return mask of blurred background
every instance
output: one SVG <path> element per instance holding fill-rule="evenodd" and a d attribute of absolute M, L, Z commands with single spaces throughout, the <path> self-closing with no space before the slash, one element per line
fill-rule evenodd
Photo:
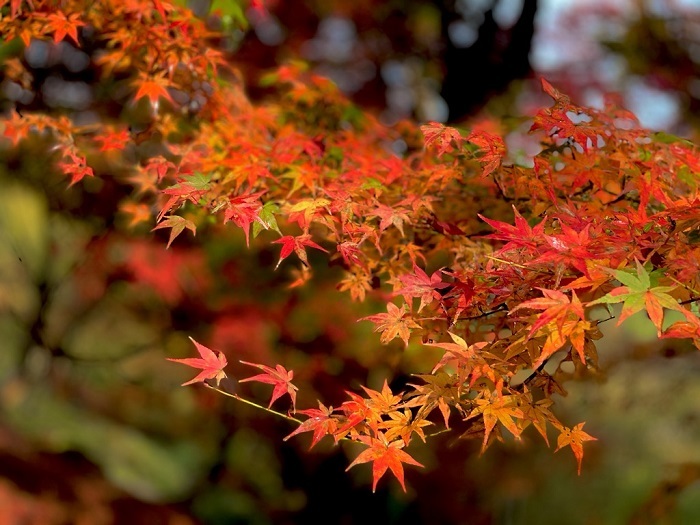
<path fill-rule="evenodd" d="M 600 440 L 588 445 L 581 477 L 569 451 L 554 453 L 529 431 L 521 444 L 507 441 L 478 456 L 479 443 L 457 441 L 448 433 L 411 446 L 425 469 L 407 468 L 407 495 L 394 480 L 383 479 L 372 495 L 369 466 L 343 472 L 359 450 L 323 442 L 309 453 L 309 436 L 282 441 L 294 428 L 287 422 L 197 386 L 180 388 L 193 372 L 163 359 L 194 355 L 188 336 L 227 354 L 232 377 L 253 375 L 238 360 L 286 364 L 301 389 L 297 407 L 312 408 L 317 398 L 337 407 L 345 398 L 344 388 L 380 387 L 386 378 L 395 389 L 403 387 L 412 374 L 431 368 L 437 355 L 417 342 L 381 346 L 371 324 L 354 321 L 379 310 L 382 301 L 370 295 L 364 304 L 355 303 L 335 289 L 343 269 L 312 257 L 313 281 L 291 290 L 293 263 L 272 272 L 278 253 L 261 242 L 246 248 L 243 232 L 211 226 L 164 249 L 166 238 L 118 207 L 130 189 L 123 181 L 130 177 L 108 152 L 94 162 L 97 176 L 70 188 L 42 156 L 46 145 L 40 135 L 14 149 L 2 148 L 0 159 L 0 524 L 149 524 L 310 523 L 401 523 L 540 524 L 700 523 L 700 356 L 684 343 L 656 341 L 654 329 L 643 315 L 633 316 L 619 328 L 609 323 L 600 350 L 604 373 L 595 381 L 569 382 L 557 402 L 563 422 L 587 421 L 585 430 Z M 268 70 L 292 58 L 308 61 L 316 72 L 328 76 L 355 102 L 390 126 L 406 118 L 468 124 L 490 116 L 508 121 L 550 102 L 540 91 L 540 75 L 581 104 L 601 105 L 603 93 L 616 92 L 646 126 L 697 139 L 700 117 L 700 2 L 687 0 L 551 0 L 375 1 L 268 0 L 266 15 L 229 0 L 194 0 L 187 5 L 225 36 L 216 43 L 242 72 L 250 98 L 262 102 L 272 92 L 258 82 Z M 125 106 L 126 96 L 96 74 L 98 49 L 35 41 L 25 50 L 15 41 L 0 45 L 3 72 L 18 59 L 32 74 L 22 82 L 0 79 L 2 110 L 62 112 L 84 125 L 118 117 L 139 124 L 139 109 Z M 243 384 L 242 393 L 265 404 L 269 397 L 269 386 Z M 80 38 L 91 41 L 85 27 Z"/>

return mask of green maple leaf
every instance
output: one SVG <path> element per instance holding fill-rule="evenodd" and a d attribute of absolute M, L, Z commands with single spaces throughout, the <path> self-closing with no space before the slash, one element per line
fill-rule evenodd
<path fill-rule="evenodd" d="M 279 213 L 280 209 L 276 203 L 269 201 L 263 205 L 259 212 L 259 221 L 253 222 L 253 237 L 256 238 L 263 229 L 271 229 L 281 234 L 275 215 L 277 213 Z"/>
<path fill-rule="evenodd" d="M 183 177 L 184 181 L 191 186 L 196 190 L 201 191 L 205 191 L 211 189 L 211 175 L 207 175 L 200 173 L 196 173 L 189 176 Z"/>
<path fill-rule="evenodd" d="M 667 293 L 677 286 L 658 286 L 658 273 L 654 272 L 648 273 L 641 263 L 637 260 L 637 276 L 622 270 L 612 271 L 613 275 L 623 285 L 614 289 L 604 296 L 587 304 L 589 305 L 623 303 L 622 311 L 618 322 L 618 326 L 627 318 L 633 314 L 645 309 L 658 332 L 661 332 L 663 320 L 663 308 L 675 310 L 681 310 L 678 301 Z"/>

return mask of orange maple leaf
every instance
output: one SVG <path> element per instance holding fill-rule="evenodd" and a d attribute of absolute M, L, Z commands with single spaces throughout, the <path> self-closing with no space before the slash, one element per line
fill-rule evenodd
<path fill-rule="evenodd" d="M 520 419 L 524 419 L 524 412 L 518 407 L 517 396 L 506 396 L 487 393 L 487 397 L 475 400 L 478 406 L 470 413 L 469 418 L 480 414 L 483 416 L 485 428 L 484 437 L 482 445 L 482 453 L 487 449 L 490 434 L 498 421 L 513 434 L 516 439 L 520 439 L 520 435 L 522 431 L 516 424 L 513 418 Z"/>
<path fill-rule="evenodd" d="M 403 318 L 407 312 L 405 303 L 400 309 L 394 303 L 387 303 L 387 313 L 382 313 L 369 316 L 359 319 L 358 321 L 368 320 L 376 323 L 375 332 L 382 332 L 380 339 L 381 343 L 385 344 L 397 337 L 401 338 L 407 347 L 411 329 L 421 328 L 412 318 Z"/>
<path fill-rule="evenodd" d="M 587 441 L 598 440 L 582 430 L 582 428 L 585 422 L 581 422 L 571 429 L 567 427 L 563 427 L 558 438 L 558 446 L 555 452 L 566 446 L 570 446 L 578 463 L 578 473 L 580 476 L 583 456 L 583 442 Z"/>
<path fill-rule="evenodd" d="M 423 467 L 423 465 L 412 458 L 409 454 L 402 450 L 404 446 L 403 440 L 398 440 L 388 443 L 382 434 L 378 433 L 379 439 L 363 436 L 362 435 L 359 439 L 370 447 L 360 453 L 351 464 L 347 467 L 346 471 L 356 465 L 372 461 L 373 481 L 372 489 L 374 493 L 379 480 L 389 468 L 399 482 L 405 492 L 404 472 L 402 463 Z"/>
<path fill-rule="evenodd" d="M 172 103 L 175 103 L 167 90 L 169 84 L 164 75 L 156 76 L 150 76 L 146 73 L 142 73 L 136 81 L 133 84 L 139 87 L 134 97 L 135 102 L 144 97 L 148 98 L 152 105 L 156 105 L 161 97 Z"/>
<path fill-rule="evenodd" d="M 181 359 L 167 358 L 167 360 L 183 364 L 195 368 L 203 370 L 193 379 L 182 384 L 184 386 L 199 382 L 203 382 L 208 379 L 215 379 L 218 385 L 221 380 L 227 377 L 223 369 L 228 365 L 227 360 L 224 354 L 220 352 L 212 350 L 199 343 L 190 337 L 201 357 L 202 358 L 187 358 Z"/>
<path fill-rule="evenodd" d="M 300 410 L 297 412 L 310 417 L 305 421 L 296 429 L 284 438 L 285 441 L 298 434 L 305 432 L 313 431 L 312 441 L 309 450 L 311 450 L 325 435 L 331 435 L 336 432 L 338 424 L 338 420 L 332 417 L 333 407 L 326 407 L 319 401 L 319 409 L 313 409 Z"/>
<path fill-rule="evenodd" d="M 518 310 L 524 308 L 544 311 L 538 317 L 537 321 L 533 324 L 530 330 L 529 337 L 533 336 L 539 329 L 555 319 L 560 331 L 565 321 L 569 319 L 571 314 L 584 321 L 585 317 L 583 306 L 573 290 L 571 300 L 562 292 L 538 287 L 544 297 L 525 301 L 510 310 L 509 315 Z"/>
<path fill-rule="evenodd" d="M 58 11 L 58 12 L 49 14 L 47 17 L 48 23 L 54 34 L 53 38 L 55 43 L 59 43 L 64 39 L 66 35 L 70 36 L 77 46 L 78 44 L 78 27 L 85 26 L 85 22 L 79 21 L 80 13 L 74 13 L 66 17 L 65 13 Z"/>

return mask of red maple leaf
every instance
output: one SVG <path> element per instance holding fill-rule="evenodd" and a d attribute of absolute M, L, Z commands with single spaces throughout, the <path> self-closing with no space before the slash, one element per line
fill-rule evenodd
<path fill-rule="evenodd" d="M 439 290 L 449 287 L 450 283 L 443 282 L 442 277 L 441 270 L 437 270 L 429 277 L 421 268 L 414 264 L 414 274 L 406 274 L 399 277 L 400 281 L 404 284 L 404 288 L 397 291 L 394 295 L 402 295 L 409 304 L 411 299 L 415 297 L 420 297 L 420 305 L 418 311 L 419 312 L 427 305 L 431 303 L 434 299 L 439 299 L 440 295 Z"/>
<path fill-rule="evenodd" d="M 227 365 L 227 360 L 224 354 L 220 352 L 212 350 L 199 343 L 190 337 L 201 357 L 202 358 L 187 358 L 181 359 L 167 358 L 167 360 L 183 364 L 195 368 L 203 370 L 193 379 L 182 384 L 184 386 L 199 382 L 203 382 L 208 379 L 215 379 L 218 384 L 223 379 L 227 377 L 223 370 Z"/>
<path fill-rule="evenodd" d="M 539 110 L 534 118 L 534 122 L 530 129 L 530 133 L 542 128 L 550 136 L 557 136 L 561 138 L 570 138 L 576 141 L 584 151 L 588 151 L 589 140 L 593 147 L 597 146 L 599 129 L 594 125 L 587 124 L 593 119 L 588 112 L 570 103 L 569 97 L 562 94 L 552 86 L 546 80 L 542 79 L 543 90 L 555 99 L 555 103 L 553 107 Z M 580 118 L 580 122 L 575 123 L 569 115 L 574 115 Z"/>
<path fill-rule="evenodd" d="M 111 131 L 95 137 L 95 140 L 101 143 L 99 151 L 103 152 L 115 150 L 122 151 L 130 141 L 131 137 L 127 130 L 122 130 L 120 131 Z"/>
<path fill-rule="evenodd" d="M 284 441 L 300 433 L 313 431 L 312 441 L 309 450 L 311 450 L 324 436 L 333 434 L 337 431 L 338 420 L 332 417 L 333 407 L 327 407 L 318 401 L 319 409 L 298 410 L 297 413 L 303 414 L 310 417 L 305 421 L 296 429 L 284 438 Z"/>
<path fill-rule="evenodd" d="M 462 142 L 463 138 L 457 129 L 435 122 L 430 122 L 420 127 L 425 137 L 425 147 L 428 148 L 435 143 L 438 147 L 438 157 L 440 157 L 445 153 L 453 149 L 452 145 L 453 141 L 458 144 Z"/>
<path fill-rule="evenodd" d="M 581 231 L 577 231 L 569 226 L 560 219 L 561 229 L 561 233 L 552 235 L 544 235 L 544 239 L 550 245 L 552 249 L 545 252 L 536 260 L 539 262 L 552 261 L 556 263 L 562 262 L 574 267 L 582 273 L 586 273 L 587 269 L 586 262 L 596 258 L 596 254 L 592 251 L 591 247 L 595 239 L 590 236 L 590 224 L 586 224 Z"/>
<path fill-rule="evenodd" d="M 293 409 L 295 411 L 296 393 L 299 388 L 292 384 L 293 374 L 292 370 L 287 371 L 282 365 L 276 365 L 275 369 L 264 365 L 252 363 L 244 361 L 240 361 L 241 363 L 261 369 L 265 373 L 239 380 L 239 382 L 256 381 L 274 385 L 274 387 L 268 407 L 269 409 L 274 402 L 284 394 L 289 394 L 292 401 Z"/>
<path fill-rule="evenodd" d="M 514 226 L 504 222 L 490 219 L 478 214 L 481 219 L 495 229 L 498 233 L 490 234 L 483 237 L 486 238 L 504 241 L 507 243 L 498 252 L 504 252 L 517 247 L 531 248 L 535 248 L 541 241 L 544 231 L 545 219 L 533 228 L 528 223 L 526 219 L 517 210 L 513 205 L 515 225 Z"/>
<path fill-rule="evenodd" d="M 397 206 L 392 207 L 384 204 L 378 204 L 376 208 L 368 214 L 368 217 L 377 217 L 381 219 L 380 221 L 379 228 L 380 233 L 384 231 L 393 224 L 399 231 L 403 237 L 404 235 L 403 223 L 411 223 L 411 220 L 405 211 Z"/>
<path fill-rule="evenodd" d="M 69 186 L 72 186 L 83 179 L 86 176 L 94 177 L 93 169 L 91 167 L 87 166 L 85 158 L 69 151 L 64 158 L 59 164 L 59 166 L 64 172 L 66 174 L 71 176 L 71 181 Z"/>
<path fill-rule="evenodd" d="M 261 191 L 255 193 L 233 197 L 229 201 L 224 214 L 224 224 L 231 221 L 244 230 L 246 241 L 246 245 L 249 246 L 250 226 L 254 221 L 261 221 L 259 214 L 263 206 L 258 198 L 266 191 Z"/>
<path fill-rule="evenodd" d="M 346 265 L 350 267 L 354 264 L 365 268 L 366 265 L 361 258 L 362 254 L 357 243 L 347 241 L 337 245 L 337 250 L 341 255 Z"/>
<path fill-rule="evenodd" d="M 283 260 L 289 256 L 293 252 L 295 252 L 304 265 L 308 267 L 308 259 L 305 247 L 307 246 L 329 253 L 328 251 L 310 239 L 312 237 L 308 234 L 304 234 L 297 236 L 284 236 L 272 242 L 275 243 L 282 244 L 282 249 L 280 254 L 280 258 L 275 268 L 276 270 Z"/>
<path fill-rule="evenodd" d="M 374 493 L 379 480 L 389 468 L 399 482 L 405 492 L 404 472 L 402 463 L 423 467 L 423 465 L 412 458 L 409 454 L 402 450 L 404 446 L 403 440 L 398 440 L 388 443 L 382 433 L 378 433 L 379 439 L 366 436 L 361 436 L 359 439 L 370 447 L 360 453 L 351 464 L 347 467 L 346 471 L 356 465 L 372 461 L 373 483 L 372 489 Z"/>
<path fill-rule="evenodd" d="M 352 392 L 345 391 L 351 397 L 351 401 L 344 401 L 339 409 L 345 414 L 346 420 L 335 432 L 334 437 L 336 442 L 344 436 L 343 435 L 360 423 L 366 420 L 372 422 L 376 421 L 379 415 L 373 413 L 372 407 L 368 404 L 368 400 Z"/>
<path fill-rule="evenodd" d="M 487 176 L 499 167 L 506 152 L 505 144 L 503 140 L 500 136 L 484 131 L 474 131 L 467 138 L 468 141 L 480 147 L 481 153 L 478 159 L 482 164 L 483 168 L 482 174 L 483 178 Z"/>

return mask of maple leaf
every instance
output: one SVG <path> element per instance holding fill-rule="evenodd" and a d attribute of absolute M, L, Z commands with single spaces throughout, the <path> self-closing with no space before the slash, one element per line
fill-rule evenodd
<path fill-rule="evenodd" d="M 164 75 L 154 76 L 150 76 L 144 72 L 133 82 L 135 86 L 139 86 L 134 98 L 135 102 L 144 97 L 148 98 L 151 104 L 155 107 L 161 97 L 172 103 L 174 103 L 167 89 L 169 82 Z"/>
<path fill-rule="evenodd" d="M 499 167 L 506 152 L 505 144 L 503 140 L 500 136 L 482 130 L 471 133 L 466 140 L 480 147 L 481 153 L 478 159 L 483 165 L 482 177 L 486 177 Z"/>
<path fill-rule="evenodd" d="M 253 237 L 256 238 L 263 229 L 268 230 L 273 230 L 281 235 L 281 232 L 274 214 L 279 212 L 279 206 L 275 203 L 271 201 L 267 201 L 260 209 L 257 219 L 253 223 L 252 229 L 253 231 Z"/>
<path fill-rule="evenodd" d="M 578 473 L 580 476 L 583 456 L 583 442 L 588 441 L 593 441 L 598 439 L 591 436 L 582 430 L 585 423 L 585 421 L 576 425 L 571 429 L 567 427 L 563 427 L 557 441 L 558 446 L 555 452 L 566 446 L 570 446 L 578 463 Z"/>
<path fill-rule="evenodd" d="M 347 241 L 337 245 L 337 250 L 341 255 L 347 267 L 351 267 L 353 264 L 365 268 L 366 264 L 361 260 L 362 253 L 357 243 Z"/>
<path fill-rule="evenodd" d="M 379 231 L 384 232 L 389 227 L 393 225 L 399 230 L 402 236 L 406 236 L 403 229 L 404 223 L 410 223 L 411 221 L 408 215 L 402 209 L 395 206 L 394 207 L 383 204 L 379 204 L 375 209 L 375 210 L 368 214 L 368 217 L 376 217 L 380 218 Z"/>
<path fill-rule="evenodd" d="M 589 288 L 591 292 L 594 291 L 604 284 L 610 281 L 610 274 L 605 271 L 605 266 L 603 266 L 601 261 L 586 259 L 585 262 L 585 269 L 583 271 L 584 275 L 574 280 L 566 285 L 566 288 L 571 289 Z M 604 262 L 609 263 L 609 260 Z"/>
<path fill-rule="evenodd" d="M 433 423 L 421 417 L 414 417 L 410 409 L 406 408 L 402 412 L 397 410 L 387 414 L 390 419 L 379 423 L 381 427 L 386 430 L 385 435 L 387 440 L 391 441 L 398 437 L 402 440 L 407 447 L 413 433 L 416 433 L 425 444 L 426 436 L 423 427 L 432 425 Z"/>
<path fill-rule="evenodd" d="M 448 331 L 448 334 L 453 341 L 453 343 L 442 342 L 434 343 L 430 343 L 426 346 L 432 346 L 444 349 L 451 354 L 450 358 L 458 357 L 462 357 L 470 359 L 476 357 L 475 351 L 484 347 L 487 343 L 483 342 L 477 343 L 474 345 L 468 345 L 464 339 L 458 335 Z M 433 372 L 434 372 L 443 365 L 439 363 L 434 366 Z"/>
<path fill-rule="evenodd" d="M 451 284 L 442 281 L 441 270 L 436 270 L 430 277 L 420 268 L 415 263 L 413 267 L 414 275 L 408 274 L 399 276 L 399 280 L 404 284 L 404 288 L 397 291 L 394 295 L 403 295 L 407 302 L 414 297 L 420 297 L 420 305 L 418 311 L 419 312 L 427 305 L 431 303 L 434 299 L 440 299 L 440 295 L 439 290 L 449 287 Z"/>
<path fill-rule="evenodd" d="M 538 288 L 545 297 L 525 301 L 510 310 L 509 315 L 523 308 L 527 309 L 544 310 L 538 317 L 537 321 L 530 327 L 529 338 L 533 335 L 542 327 L 551 321 L 556 320 L 560 331 L 564 323 L 569 317 L 572 314 L 582 320 L 585 316 L 583 306 L 573 290 L 571 301 L 568 296 L 560 291 Z"/>
<path fill-rule="evenodd" d="M 446 430 L 450 428 L 449 424 L 450 408 L 448 401 L 455 403 L 459 401 L 459 391 L 455 383 L 454 377 L 444 372 L 436 374 L 416 375 L 427 383 L 423 385 L 407 384 L 415 389 L 418 395 L 409 402 L 419 403 L 420 408 L 419 415 L 426 417 L 436 406 L 442 414 Z"/>
<path fill-rule="evenodd" d="M 95 140 L 101 143 L 99 151 L 104 152 L 115 150 L 120 151 L 124 149 L 129 142 L 131 137 L 127 130 L 123 130 L 119 131 L 114 131 L 106 132 L 94 138 Z"/>
<path fill-rule="evenodd" d="M 92 167 L 87 166 L 85 157 L 80 156 L 73 153 L 69 152 L 59 164 L 59 167 L 67 174 L 71 176 L 71 181 L 69 186 L 72 186 L 83 179 L 86 176 L 93 177 L 94 175 Z"/>
<path fill-rule="evenodd" d="M 196 235 L 196 227 L 193 222 L 180 216 L 174 215 L 170 215 L 163 220 L 155 227 L 151 231 L 164 228 L 172 228 L 166 248 L 169 248 L 171 244 L 184 230 L 186 228 L 192 231 L 193 235 Z"/>
<path fill-rule="evenodd" d="M 594 125 L 588 124 L 592 119 L 591 114 L 592 110 L 584 111 L 584 109 L 571 104 L 569 97 L 561 93 L 552 86 L 546 80 L 542 79 L 543 90 L 555 99 L 555 103 L 553 107 L 539 110 L 534 118 L 534 122 L 530 129 L 530 133 L 542 128 L 549 136 L 557 136 L 561 138 L 573 138 L 585 152 L 589 149 L 589 141 L 594 147 L 598 143 L 598 132 L 604 133 L 604 129 L 599 129 Z M 576 123 L 570 118 L 569 114 L 573 114 L 580 118 Z"/>
<path fill-rule="evenodd" d="M 294 251 L 305 266 L 308 266 L 308 259 L 305 247 L 308 246 L 317 249 L 326 253 L 330 253 L 327 250 L 311 240 L 311 235 L 307 234 L 296 236 L 292 236 L 288 235 L 271 242 L 274 243 L 282 244 L 282 247 L 279 260 L 275 268 L 276 270 L 283 260 L 289 256 Z"/>
<path fill-rule="evenodd" d="M 688 321 L 678 321 L 670 325 L 660 336 L 662 338 L 692 338 L 694 345 L 700 349 L 700 318 L 688 310 L 682 309 L 682 312 Z"/>
<path fill-rule="evenodd" d="M 542 437 L 549 448 L 549 442 L 547 434 L 547 421 L 553 420 L 554 418 L 549 408 L 553 403 L 553 401 L 549 399 L 541 399 L 535 403 L 532 403 L 531 394 L 530 397 L 530 403 L 523 405 L 524 423 L 523 428 L 532 423 L 533 425 Z"/>
<path fill-rule="evenodd" d="M 383 434 L 379 433 L 378 438 L 374 438 L 367 436 L 362 436 L 358 439 L 370 447 L 358 455 L 352 463 L 347 467 L 346 471 L 359 464 L 372 461 L 373 482 L 372 489 L 374 493 L 378 482 L 389 468 L 399 482 L 405 492 L 404 472 L 402 463 L 423 467 L 423 465 L 415 460 L 407 453 L 401 449 L 405 446 L 402 440 L 387 442 Z"/>
<path fill-rule="evenodd" d="M 252 363 L 244 361 L 240 361 L 241 363 L 261 369 L 265 373 L 239 380 L 239 382 L 256 381 L 274 385 L 274 387 L 268 407 L 269 409 L 274 402 L 284 394 L 289 394 L 292 401 L 293 410 L 295 410 L 296 394 L 299 388 L 292 384 L 293 374 L 292 370 L 287 371 L 282 365 L 276 365 L 275 369 L 264 365 Z"/>
<path fill-rule="evenodd" d="M 368 404 L 368 400 L 352 392 L 346 391 L 352 400 L 343 402 L 340 409 L 345 415 L 346 421 L 336 431 L 334 435 L 336 442 L 345 434 L 363 421 L 368 420 L 377 432 L 376 422 L 381 420 L 381 414 L 374 413 L 374 409 Z"/>
<path fill-rule="evenodd" d="M 524 419 L 524 414 L 518 405 L 516 396 L 507 396 L 495 394 L 487 392 L 485 398 L 476 400 L 477 407 L 471 412 L 468 418 L 481 414 L 483 417 L 485 429 L 481 452 L 483 453 L 487 447 L 490 434 L 498 421 L 513 434 L 518 439 L 520 439 L 521 430 L 516 424 L 513 418 Z"/>
<path fill-rule="evenodd" d="M 174 207 L 188 201 L 196 205 L 198 201 L 210 188 L 209 177 L 198 173 L 194 175 L 181 178 L 184 181 L 162 190 L 162 193 L 171 196 L 159 212 L 157 220 L 159 220 L 169 211 Z"/>
<path fill-rule="evenodd" d="M 299 224 L 300 228 L 307 229 L 313 218 L 318 212 L 317 210 L 325 208 L 330 204 L 329 199 L 319 198 L 317 199 L 304 199 L 294 204 L 289 211 L 288 220 L 297 222 Z"/>
<path fill-rule="evenodd" d="M 570 317 L 562 322 L 561 325 L 555 320 L 550 321 L 543 329 L 547 336 L 539 357 L 532 365 L 532 369 L 537 369 L 566 343 L 567 339 L 571 342 L 572 346 L 577 352 L 582 363 L 585 363 L 585 343 L 586 331 L 591 329 L 591 324 L 586 321 L 581 321 Z"/>
<path fill-rule="evenodd" d="M 48 24 L 50 28 L 54 33 L 54 42 L 59 43 L 64 39 L 66 35 L 70 36 L 77 46 L 79 45 L 78 36 L 78 27 L 87 25 L 79 19 L 81 15 L 80 13 L 74 13 L 66 17 L 65 13 L 58 11 L 58 12 L 49 14 L 47 17 Z"/>
<path fill-rule="evenodd" d="M 319 409 L 310 409 L 300 410 L 295 413 L 299 414 L 303 414 L 310 417 L 302 423 L 291 433 L 284 438 L 285 441 L 300 433 L 313 431 L 312 441 L 309 450 L 311 450 L 324 436 L 334 434 L 337 430 L 338 424 L 338 420 L 332 417 L 333 411 L 333 407 L 326 407 L 319 401 Z"/>
<path fill-rule="evenodd" d="M 182 359 L 170 358 L 166 360 L 183 364 L 195 368 L 203 370 L 193 379 L 182 384 L 182 387 L 199 382 L 203 382 L 208 379 L 216 379 L 217 386 L 222 379 L 227 377 L 223 370 L 227 365 L 227 360 L 224 354 L 220 352 L 212 350 L 199 343 L 191 337 L 189 339 L 193 342 L 201 358 L 186 358 Z"/>
<path fill-rule="evenodd" d="M 543 90 L 557 102 L 562 102 L 568 104 L 570 100 L 568 96 L 561 93 L 548 82 L 545 78 L 540 78 Z"/>
<path fill-rule="evenodd" d="M 477 214 L 479 218 L 495 229 L 499 233 L 490 234 L 483 236 L 486 238 L 504 241 L 507 242 L 498 252 L 504 252 L 517 247 L 530 248 L 535 248 L 541 241 L 544 231 L 545 219 L 533 228 L 528 223 L 526 219 L 519 213 L 517 209 L 513 206 L 515 225 L 511 225 L 502 221 L 492 220 L 485 217 L 480 214 Z"/>
<path fill-rule="evenodd" d="M 371 282 L 372 278 L 370 273 L 363 269 L 347 272 L 345 278 L 338 283 L 337 289 L 340 291 L 349 291 L 353 301 L 364 301 L 367 292 L 372 290 Z"/>
<path fill-rule="evenodd" d="M 387 303 L 387 313 L 382 313 L 369 316 L 357 320 L 362 321 L 367 320 L 376 323 L 375 332 L 382 332 L 380 339 L 381 343 L 385 344 L 397 337 L 401 338 L 407 347 L 411 329 L 421 328 L 412 318 L 403 318 L 407 312 L 405 304 L 398 308 L 394 303 Z"/>
<path fill-rule="evenodd" d="M 556 263 L 561 261 L 572 266 L 583 273 L 587 273 L 587 262 L 595 258 L 596 254 L 591 249 L 592 240 L 590 236 L 590 224 L 588 224 L 579 232 L 570 227 L 560 219 L 562 233 L 558 235 L 544 235 L 544 238 L 553 249 L 542 254 L 537 260 L 539 262 L 552 261 Z"/>
<path fill-rule="evenodd" d="M 438 147 L 438 157 L 441 157 L 445 153 L 453 148 L 452 142 L 459 144 L 463 141 L 463 138 L 457 129 L 435 122 L 429 122 L 429 123 L 421 126 L 420 128 L 425 137 L 425 147 L 428 148 L 435 143 Z"/>
<path fill-rule="evenodd" d="M 588 303 L 588 306 L 599 304 L 612 304 L 622 302 L 623 306 L 617 325 L 619 326 L 626 318 L 645 308 L 658 333 L 661 333 L 663 321 L 663 308 L 680 311 L 682 309 L 677 300 L 667 293 L 677 286 L 655 286 L 658 282 L 658 276 L 657 272 L 648 273 L 642 264 L 637 259 L 637 277 L 623 270 L 610 271 L 623 285 L 612 290 L 603 297 Z"/>
<path fill-rule="evenodd" d="M 388 413 L 394 410 L 401 401 L 402 397 L 398 395 L 394 395 L 391 390 L 386 379 L 385 380 L 381 392 L 370 389 L 362 385 L 363 390 L 368 394 L 370 401 L 369 406 L 380 414 Z"/>
<path fill-rule="evenodd" d="M 14 147 L 22 140 L 28 136 L 30 131 L 30 125 L 25 118 L 20 115 L 18 111 L 13 110 L 9 119 L 3 120 L 4 126 L 3 135 L 11 140 Z"/>
<path fill-rule="evenodd" d="M 250 224 L 256 221 L 261 221 L 259 214 L 262 208 L 259 198 L 266 192 L 262 191 L 255 193 L 233 197 L 228 201 L 224 214 L 224 224 L 230 221 L 242 228 L 245 234 L 246 241 L 246 245 L 249 246 Z"/>

